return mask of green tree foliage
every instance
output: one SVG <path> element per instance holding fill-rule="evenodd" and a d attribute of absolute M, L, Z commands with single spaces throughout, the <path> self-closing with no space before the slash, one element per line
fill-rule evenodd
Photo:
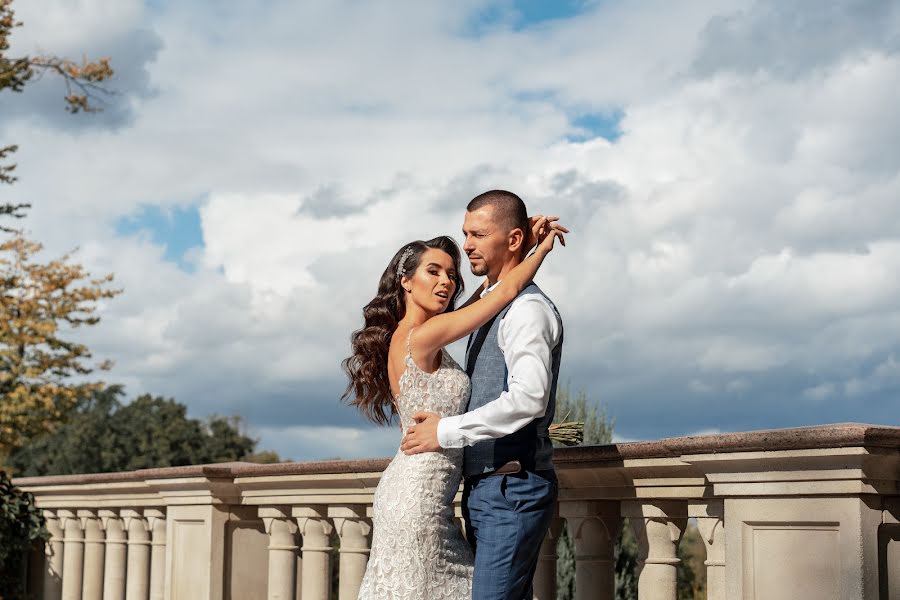
<path fill-rule="evenodd" d="M 46 540 L 49 536 L 40 510 L 36 508 L 33 495 L 14 487 L 4 471 L 0 470 L 0 599 L 15 600 L 25 598 L 25 570 L 28 553 L 39 540 Z"/>
<path fill-rule="evenodd" d="M 122 386 L 110 386 L 93 394 L 80 404 L 67 423 L 56 432 L 39 437 L 10 456 L 8 462 L 18 476 L 33 476 L 126 471 L 147 468 L 215 463 L 249 459 L 255 462 L 278 462 L 278 456 L 273 452 L 255 453 L 257 441 L 242 432 L 243 426 L 239 417 L 212 416 L 203 421 L 187 417 L 186 406 L 172 399 L 143 395 L 126 404 L 120 401 L 124 394 Z"/>

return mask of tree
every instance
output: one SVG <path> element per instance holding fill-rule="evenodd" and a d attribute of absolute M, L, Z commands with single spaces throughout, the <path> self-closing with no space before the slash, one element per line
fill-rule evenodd
<path fill-rule="evenodd" d="M 108 57 L 95 61 L 84 60 L 80 63 L 52 56 L 31 57 L 27 56 L 9 57 L 7 53 L 10 47 L 9 39 L 14 28 L 21 26 L 21 22 L 16 21 L 12 7 L 12 0 L 0 0 L 0 91 L 22 92 L 28 82 L 48 72 L 61 77 L 66 85 L 65 101 L 67 110 L 72 113 L 97 111 L 97 106 L 92 101 L 100 94 L 105 95 L 111 93 L 101 85 L 114 75 Z M 13 174 L 15 164 L 3 164 L 17 149 L 16 144 L 0 145 L 0 184 L 12 184 L 16 179 Z M 30 205 L 26 203 L 8 203 L 0 203 L 0 216 L 22 218 Z M 0 226 L 0 230 L 10 232 L 10 228 Z"/>
<path fill-rule="evenodd" d="M 120 385 L 93 391 L 91 396 L 83 400 L 67 423 L 55 432 L 38 437 L 9 457 L 9 463 L 17 475 L 31 476 L 109 472 L 184 465 L 267 459 L 277 463 L 279 457 L 273 452 L 255 453 L 257 441 L 243 432 L 244 426 L 239 417 L 212 416 L 202 420 L 187 417 L 186 406 L 172 399 L 143 395 L 126 404 L 121 401 L 125 391 Z"/>
<path fill-rule="evenodd" d="M 102 387 L 102 383 L 86 380 L 93 371 L 109 369 L 110 362 L 92 363 L 90 350 L 83 344 L 65 338 L 72 329 L 98 324 L 99 318 L 96 314 L 98 301 L 116 296 L 121 291 L 108 288 L 112 275 L 92 280 L 82 266 L 70 263 L 70 254 L 43 264 L 34 258 L 43 247 L 18 235 L 0 244 L 0 398 L 0 459 L 35 435 L 50 431 L 57 427 L 78 404 Z"/>

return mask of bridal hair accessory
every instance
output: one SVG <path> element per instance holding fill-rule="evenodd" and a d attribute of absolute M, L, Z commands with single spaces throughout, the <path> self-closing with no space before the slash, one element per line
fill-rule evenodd
<path fill-rule="evenodd" d="M 404 267 L 405 263 L 414 252 L 413 246 L 408 246 L 404 251 L 398 263 L 396 272 L 398 279 L 406 274 Z"/>

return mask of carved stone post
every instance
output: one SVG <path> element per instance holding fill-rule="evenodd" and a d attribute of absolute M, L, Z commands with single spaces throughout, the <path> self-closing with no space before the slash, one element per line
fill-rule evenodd
<path fill-rule="evenodd" d="M 339 590 L 339 600 L 357 600 L 368 560 L 370 549 L 370 536 L 372 529 L 371 521 L 366 517 L 366 505 L 349 505 L 347 506 L 331 506 L 328 511 L 329 516 L 333 518 L 335 528 L 340 539 Z"/>
<path fill-rule="evenodd" d="M 164 600 L 165 590 L 166 532 L 166 514 L 164 509 L 153 508 L 144 510 L 144 515 L 148 522 L 148 527 L 151 534 L 151 547 L 149 600 Z"/>
<path fill-rule="evenodd" d="M 293 520 L 289 507 L 285 506 L 277 507 L 261 507 L 258 512 L 264 523 L 266 531 L 269 537 L 268 552 L 268 600 L 293 600 L 296 589 L 297 555 L 297 526 Z"/>
<path fill-rule="evenodd" d="M 62 595 L 62 586 L 64 543 L 64 533 L 57 514 L 49 510 L 43 511 L 50 538 L 45 545 L 45 563 L 42 589 L 44 600 L 59 600 Z"/>
<path fill-rule="evenodd" d="M 85 538 L 82 596 L 82 600 L 103 600 L 103 584 L 105 553 L 104 531 L 96 510 L 78 510 L 77 513 L 81 523 Z"/>
<path fill-rule="evenodd" d="M 63 541 L 64 545 L 63 564 L 62 600 L 80 600 L 81 596 L 83 580 L 84 546 L 84 534 L 79 520 L 75 511 L 62 509 L 57 512 L 64 535 Z"/>
<path fill-rule="evenodd" d="M 331 576 L 330 561 L 332 549 L 330 537 L 333 531 L 333 527 L 327 516 L 326 506 L 303 506 L 293 508 L 292 513 L 296 519 L 303 539 L 302 544 L 302 600 L 330 600 L 331 584 Z"/>
<path fill-rule="evenodd" d="M 98 511 L 105 533 L 105 559 L 103 593 L 103 600 L 125 600 L 126 555 L 126 535 L 123 523 L 116 510 L 102 509 Z"/>
<path fill-rule="evenodd" d="M 123 509 L 121 513 L 127 534 L 127 565 L 126 588 L 126 600 L 149 600 L 150 546 L 150 532 L 140 509 Z"/>
<path fill-rule="evenodd" d="M 722 499 L 701 505 L 691 505 L 690 510 L 690 516 L 696 517 L 698 528 L 705 545 L 707 557 L 705 563 L 707 570 L 707 600 L 726 600 L 725 546 L 724 505 Z"/>
<path fill-rule="evenodd" d="M 569 501 L 560 504 L 560 515 L 566 519 L 570 536 L 574 540 L 576 564 L 576 574 L 575 591 L 576 600 L 599 598 L 603 600 L 613 600 L 615 591 L 615 569 L 614 546 L 622 525 L 619 502 L 581 501 Z"/>
<path fill-rule="evenodd" d="M 638 592 L 640 600 L 675 600 L 677 592 L 677 567 L 681 560 L 677 558 L 677 548 L 687 525 L 687 507 L 685 503 L 670 501 L 627 502 L 623 514 L 628 517 L 635 532 L 639 548 L 638 575 Z"/>
<path fill-rule="evenodd" d="M 557 555 L 557 547 L 560 535 L 564 526 L 564 521 L 558 517 L 554 517 L 546 536 L 542 543 L 537 566 L 533 582 L 534 598 L 538 600 L 555 600 L 557 589 L 556 585 Z"/>

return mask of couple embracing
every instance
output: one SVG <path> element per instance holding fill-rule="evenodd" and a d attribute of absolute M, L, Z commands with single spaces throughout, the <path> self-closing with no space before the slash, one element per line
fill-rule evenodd
<path fill-rule="evenodd" d="M 359 595 L 360 600 L 530 600 L 539 550 L 552 518 L 558 490 L 548 429 L 553 417 L 563 335 L 562 321 L 554 305 L 532 281 L 544 258 L 567 230 L 552 217 L 528 217 L 523 201 L 511 192 L 496 190 L 479 195 L 468 204 L 463 225 L 464 248 L 473 273 L 486 279 L 462 306 L 454 307 L 463 290 L 458 245 L 448 236 L 410 243 L 398 250 L 381 277 L 376 297 L 364 308 L 364 327 L 352 335 L 352 355 L 344 361 L 352 403 L 373 420 L 385 425 L 398 415 L 403 432 L 400 450 L 385 470 L 374 494 L 372 550 Z M 446 345 L 470 335 L 463 370 L 444 349 Z M 452 502 L 463 481 L 463 513 L 467 527 L 465 539 L 455 521 Z"/>

